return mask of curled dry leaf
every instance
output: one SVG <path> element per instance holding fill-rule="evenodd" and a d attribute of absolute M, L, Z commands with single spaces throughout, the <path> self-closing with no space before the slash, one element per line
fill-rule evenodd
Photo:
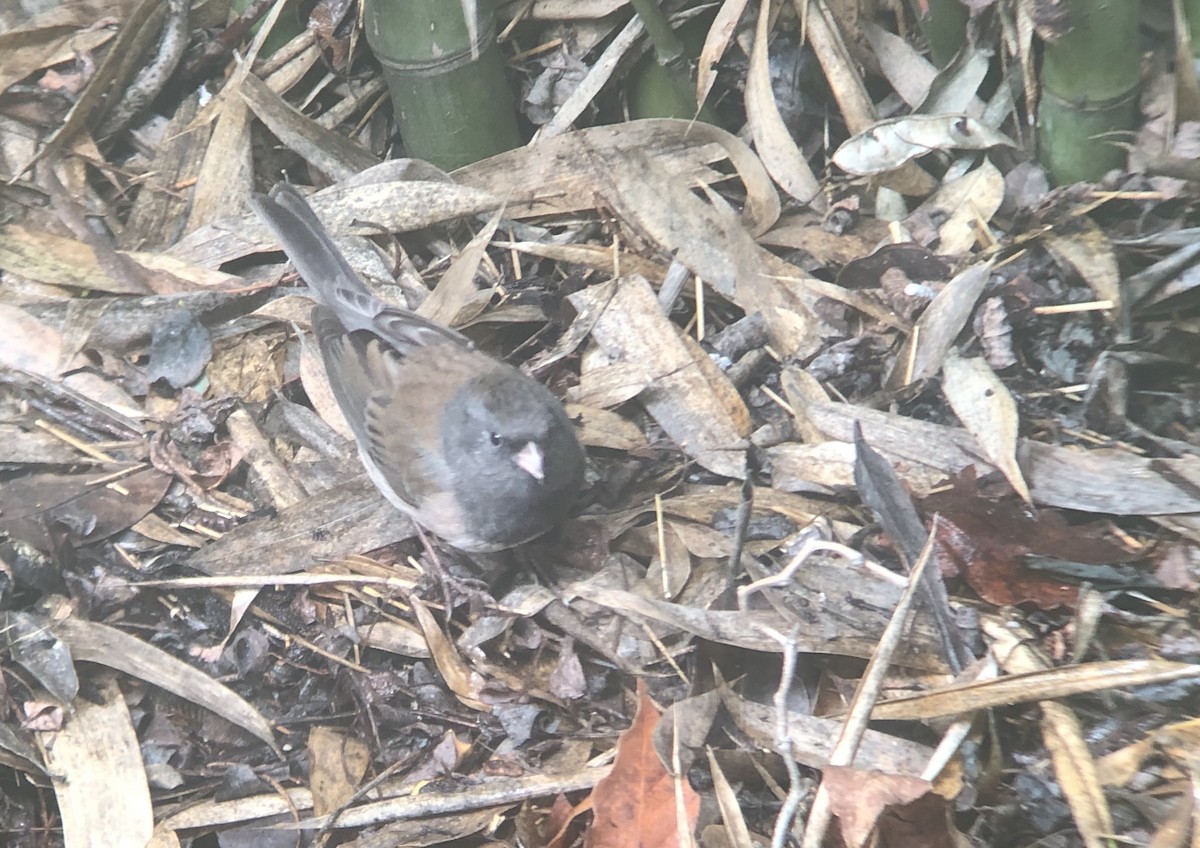
<path fill-rule="evenodd" d="M 958 149 L 981 150 L 996 146 L 1017 147 L 1008 137 L 977 120 L 961 115 L 911 115 L 905 117 L 881 121 L 843 143 L 831 158 L 834 164 L 851 174 L 862 176 L 881 174 L 898 169 L 907 162 L 934 151 L 945 152 Z"/>
<path fill-rule="evenodd" d="M 838 819 L 841 839 L 848 848 L 861 848 L 872 844 L 900 845 L 920 845 L 926 848 L 956 848 L 965 838 L 951 826 L 947 801 L 934 793 L 929 782 L 916 776 L 868 771 L 858 767 L 828 766 L 823 771 L 823 782 L 829 793 L 831 810 Z"/>
<path fill-rule="evenodd" d="M 447 685 L 466 706 L 481 712 L 489 712 L 491 707 L 481 701 L 479 696 L 484 680 L 469 667 L 452 642 L 446 637 L 437 621 L 426 605 L 414 595 L 409 595 L 408 599 L 423 633 L 431 655 Z"/>
<path fill-rule="evenodd" d="M 771 86 L 768 54 L 770 3 L 761 1 L 755 37 L 745 88 L 745 102 L 748 122 L 754 141 L 755 147 L 767 169 L 780 187 L 801 203 L 809 203 L 820 196 L 821 187 L 804 156 L 795 143 L 778 109 Z"/>
<path fill-rule="evenodd" d="M 749 0 L 723 0 L 721 5 L 708 30 L 697 64 L 697 104 L 704 104 L 716 80 L 716 67 L 732 39 Z"/>
<path fill-rule="evenodd" d="M 727 175 L 707 166 L 728 158 L 747 191 L 742 217 L 745 227 L 754 237 L 768 230 L 780 216 L 780 201 L 768 173 L 748 145 L 727 131 L 705 123 L 674 119 L 647 119 L 577 131 L 545 139 L 455 171 L 454 176 L 463 186 L 472 186 L 506 199 L 509 216 L 518 217 L 568 213 L 594 208 L 596 194 L 601 192 L 606 183 L 606 167 L 634 154 L 651 159 L 687 186 L 727 179 Z"/>

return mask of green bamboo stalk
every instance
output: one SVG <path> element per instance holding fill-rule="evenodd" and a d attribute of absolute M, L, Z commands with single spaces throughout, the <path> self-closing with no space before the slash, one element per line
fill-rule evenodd
<path fill-rule="evenodd" d="M 1065 0 L 1069 30 L 1054 42 L 1045 44 L 1042 72 L 1042 90 L 1038 108 L 1039 158 L 1055 183 L 1062 185 L 1082 181 L 1095 181 L 1111 169 L 1123 167 L 1127 158 L 1123 148 L 1112 142 L 1131 133 L 1136 117 L 1140 62 L 1138 46 L 1138 0 Z"/>
<path fill-rule="evenodd" d="M 930 48 L 930 58 L 940 68 L 945 68 L 966 43 L 966 27 L 969 17 L 969 9 L 959 0 L 909 0 L 909 5 L 919 28 Z"/>
<path fill-rule="evenodd" d="M 503 61 L 495 41 L 495 18 L 493 0 L 475 0 L 474 4 L 451 0 L 367 0 L 363 13 L 368 42 L 383 68 L 394 106 L 396 119 L 408 154 L 450 171 L 521 144 L 511 92 L 505 77 Z M 473 6 L 474 16 L 467 20 L 463 6 Z"/>
<path fill-rule="evenodd" d="M 631 4 L 641 19 L 653 48 L 652 55 L 639 62 L 632 73 L 629 89 L 630 111 L 634 118 L 667 117 L 691 120 L 695 118 L 711 123 L 718 123 L 715 114 L 706 106 L 697 113 L 696 90 L 692 64 L 702 45 L 711 16 L 692 18 L 676 30 L 672 28 L 669 18 L 654 0 L 631 0 Z"/>
<path fill-rule="evenodd" d="M 1192 55 L 1200 58 L 1200 0 L 1182 0 L 1181 6 L 1188 25 Z"/>

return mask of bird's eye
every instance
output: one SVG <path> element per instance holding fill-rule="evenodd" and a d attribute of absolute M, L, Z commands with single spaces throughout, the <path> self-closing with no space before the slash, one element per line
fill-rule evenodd
<path fill-rule="evenodd" d="M 488 435 L 491 444 L 497 447 L 501 445 L 504 439 L 497 433 L 493 432 L 489 432 Z"/>

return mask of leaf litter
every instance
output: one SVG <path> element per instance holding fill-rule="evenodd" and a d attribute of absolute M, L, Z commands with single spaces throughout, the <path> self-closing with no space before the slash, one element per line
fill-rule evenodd
<path fill-rule="evenodd" d="M 178 844 L 211 835 L 221 844 L 283 836 L 339 844 L 721 845 L 842 843 L 1099 845 L 1111 837 L 1162 844 L 1187 828 L 1195 769 L 1195 594 L 1200 543 L 1192 184 L 1145 171 L 1169 111 L 1150 99 L 1128 173 L 1052 191 L 1027 155 L 1012 88 L 988 80 L 990 52 L 978 46 L 940 72 L 903 38 L 841 3 L 808 5 L 804 24 L 836 121 L 797 121 L 774 64 L 802 27 L 795 8 L 725 0 L 707 25 L 698 92 L 738 129 L 657 117 L 586 126 L 632 78 L 641 27 L 619 16 L 620 3 L 529 4 L 512 43 L 551 45 L 518 59 L 544 75 L 525 112 L 543 127 L 531 144 L 447 174 L 422 162 L 385 159 L 383 85 L 352 51 L 353 18 L 317 17 L 283 50 L 234 62 L 193 45 L 179 71 L 194 82 L 229 64 L 226 83 L 212 99 L 171 86 L 169 117 L 120 130 L 106 114 L 160 27 L 151 3 L 51 10 L 0 33 L 0 162 L 5 223 L 0 232 L 0 821 L 9 844 Z M 379 295 L 460 327 L 479 345 L 526 368 L 564 399 L 590 453 L 588 491 L 561 533 L 482 563 L 419 537 L 363 477 L 306 335 L 308 306 L 270 236 L 244 203 L 284 173 L 317 188 L 311 204 Z M 1186 155 L 1195 126 L 1180 118 L 1175 154 Z M 1027 42 L 1002 47 L 1032 72 Z M 324 61 L 347 73 L 317 82 Z"/>

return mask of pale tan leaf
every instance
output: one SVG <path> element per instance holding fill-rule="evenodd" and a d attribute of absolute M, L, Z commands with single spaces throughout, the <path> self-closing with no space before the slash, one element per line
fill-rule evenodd
<path fill-rule="evenodd" d="M 457 326 L 471 317 L 462 314 L 464 308 L 474 300 L 481 307 L 487 303 L 479 300 L 480 292 L 474 284 L 476 273 L 503 215 L 503 209 L 499 209 L 484 227 L 477 233 L 459 255 L 453 261 L 432 292 L 416 310 L 420 315 L 444 326 Z"/>
<path fill-rule="evenodd" d="M 853 445 L 847 442 L 826 441 L 816 444 L 783 443 L 767 449 L 773 485 L 782 491 L 831 494 L 840 489 L 854 484 L 854 466 L 856 453 Z M 935 479 L 928 482 L 933 485 L 945 476 L 939 472 Z M 906 474 L 905 481 L 912 482 Z"/>
<path fill-rule="evenodd" d="M 1019 417 L 1015 401 L 1004 384 L 994 373 L 983 358 L 962 358 L 952 349 L 943 364 L 942 390 L 958 418 L 974 437 L 989 460 L 1000 469 L 1019 496 L 1028 503 L 1032 503 L 1028 487 L 1016 458 Z"/>
<path fill-rule="evenodd" d="M 253 187 L 253 169 L 250 132 L 252 116 L 244 100 L 230 94 L 219 100 L 217 121 L 209 141 L 193 194 L 186 230 L 191 234 L 205 226 L 228 217 L 234 211 L 246 210 L 246 201 Z"/>
<path fill-rule="evenodd" d="M 138 740 L 124 696 L 112 673 L 103 673 L 95 682 L 98 701 L 88 698 L 77 698 L 74 714 L 60 731 L 39 733 L 46 756 L 47 772 L 52 778 L 62 824 L 63 843 L 68 846 L 97 844 L 143 846 L 150 840 L 154 826 L 153 808 Z"/>
<path fill-rule="evenodd" d="M 628 277 L 615 281 L 612 287 L 592 287 L 570 297 L 582 311 L 591 304 L 602 303 L 604 307 L 592 329 L 592 336 L 610 360 L 620 362 L 634 372 L 628 376 L 644 387 L 638 397 L 667 434 L 688 454 L 715 473 L 737 478 L 745 474 L 745 449 L 750 426 L 749 413 L 735 387 L 694 340 L 685 335 L 663 315 L 653 291 L 643 278 Z"/>
<path fill-rule="evenodd" d="M 1159 685 L 1200 676 L 1200 665 L 1160 660 L 1116 660 L 1042 669 L 986 680 L 956 684 L 922 694 L 877 703 L 872 712 L 872 720 L 927 720 L 958 715 L 969 712 L 1074 695 L 1145 685 Z"/>
<path fill-rule="evenodd" d="M 479 712 L 491 712 L 491 706 L 480 700 L 480 694 L 484 681 L 470 667 L 459 653 L 455 646 L 446 636 L 427 606 L 414 595 L 409 595 L 408 600 L 424 636 L 431 655 L 445 683 L 464 705 Z"/>
<path fill-rule="evenodd" d="M 316 815 L 326 815 L 346 805 L 353 797 L 370 763 L 370 753 L 365 744 L 341 730 L 325 726 L 316 726 L 310 730 L 307 741 L 309 770 L 313 797 L 313 810 Z"/>
<path fill-rule="evenodd" d="M 579 265 L 609 274 L 614 277 L 629 274 L 639 274 L 649 279 L 661 279 L 667 271 L 667 264 L 628 251 L 615 249 L 610 246 L 587 244 L 551 244 L 536 242 L 508 242 L 496 241 L 496 246 L 563 263 Z"/>
<path fill-rule="evenodd" d="M 756 848 L 751 838 L 736 792 L 721 768 L 712 748 L 708 746 L 707 751 L 708 760 L 713 781 L 713 788 L 732 848 Z"/>
<path fill-rule="evenodd" d="M 863 21 L 863 30 L 880 65 L 880 69 L 895 93 L 911 107 L 916 108 L 924 101 L 937 75 L 937 68 L 907 40 L 872 21 Z"/>
<path fill-rule="evenodd" d="M 1045 235 L 1042 240 L 1047 248 L 1060 264 L 1075 270 L 1093 290 L 1099 299 L 1111 301 L 1115 308 L 1104 313 L 1111 317 L 1117 315 L 1121 298 L 1121 275 L 1114 249 L 1110 241 L 1097 224 L 1085 216 L 1074 219 L 1077 225 L 1071 234 L 1061 234 L 1053 231 Z"/>
<path fill-rule="evenodd" d="M 724 0 L 709 28 L 697 62 L 697 104 L 704 104 L 716 80 L 716 66 L 728 48 L 749 0 Z"/>
<path fill-rule="evenodd" d="M 135 637 L 105 625 L 69 617 L 52 625 L 54 633 L 70 646 L 72 654 L 77 661 L 95 662 L 147 681 L 211 711 L 250 732 L 278 752 L 270 724 L 256 709 L 229 689 L 202 672 L 159 649 Z"/>
<path fill-rule="evenodd" d="M 378 158 L 350 138 L 326 128 L 288 103 L 267 84 L 250 73 L 236 80 L 236 91 L 258 118 L 284 146 L 296 152 L 315 168 L 336 180 L 348 178 L 377 164 Z"/>
<path fill-rule="evenodd" d="M 1075 824 L 1088 848 L 1106 848 L 1113 832 L 1113 822 L 1097 769 L 1078 719 L 1070 708 L 1057 701 L 1041 701 L 1040 705 L 1043 713 L 1041 727 L 1044 741 L 1050 753 L 1056 776 L 1070 807 Z M 992 616 L 985 616 L 981 621 L 983 632 L 991 641 L 991 651 L 1005 671 L 1011 673 L 1027 673 L 1046 669 L 1050 663 L 1033 648 L 1033 634 L 1021 627 L 1013 627 L 1011 622 Z"/>
<path fill-rule="evenodd" d="M 970 252 L 975 247 L 982 227 L 988 223 L 998 210 L 1004 197 L 1004 177 L 987 158 L 980 165 L 961 177 L 945 182 L 933 196 L 920 205 L 918 212 L 925 212 L 934 220 L 945 219 L 939 228 L 938 254 L 957 257 Z"/>
<path fill-rule="evenodd" d="M 674 119 L 647 119 L 581 130 L 509 151 L 455 171 L 454 176 L 463 187 L 472 186 L 507 200 L 509 216 L 516 218 L 591 210 L 601 189 L 612 186 L 607 174 L 609 161 L 619 164 L 628 155 L 647 156 L 686 187 L 728 179 L 727 173 L 708 166 L 728 159 L 747 191 L 742 217 L 744 226 L 754 237 L 771 228 L 780 214 L 780 200 L 767 171 L 749 146 L 731 133 L 706 123 Z"/>
<path fill-rule="evenodd" d="M 897 357 L 897 366 L 889 376 L 888 385 L 897 387 L 931 377 L 938 372 L 945 357 L 958 335 L 966 325 L 989 278 L 991 263 L 970 267 L 952 279 L 938 295 L 921 316 Z"/>
<path fill-rule="evenodd" d="M 27 228 L 18 224 L 10 224 L 0 229 L 0 265 L 6 272 L 33 280 L 60 286 L 125 294 L 145 295 L 145 288 L 135 280 L 124 280 L 115 275 L 109 275 L 101 265 L 91 247 L 84 242 L 47 232 Z"/>
<path fill-rule="evenodd" d="M 344 185 L 336 185 L 310 195 L 308 199 L 317 215 L 333 235 L 377 235 L 381 232 L 404 232 L 496 210 L 502 202 L 487 192 L 438 180 L 400 180 L 394 176 L 374 182 L 349 181 Z M 233 214 L 228 210 L 239 208 L 240 204 L 227 204 L 223 211 L 224 217 L 191 232 L 168 251 L 170 255 L 207 267 L 215 267 L 255 252 L 278 249 L 278 241 L 252 213 Z M 379 165 L 380 173 L 393 174 L 392 162 Z M 357 176 L 369 176 L 375 169 Z"/>
<path fill-rule="evenodd" d="M 920 774 L 933 754 L 932 749 L 924 745 L 879 731 L 870 729 L 865 732 L 855 756 L 855 763 L 860 767 L 901 774 Z M 843 720 L 807 715 L 797 711 L 789 711 L 787 725 L 792 754 L 800 764 L 817 769 L 827 766 L 843 725 Z M 745 699 L 725 686 L 719 688 L 725 707 L 739 729 L 755 742 L 773 750 L 776 746 L 774 739 L 777 716 L 775 708 Z"/>
<path fill-rule="evenodd" d="M 578 423 L 577 434 L 584 445 L 627 451 L 637 450 L 646 447 L 647 443 L 646 437 L 638 427 L 617 413 L 605 409 L 577 404 L 565 404 L 567 414 Z"/>

